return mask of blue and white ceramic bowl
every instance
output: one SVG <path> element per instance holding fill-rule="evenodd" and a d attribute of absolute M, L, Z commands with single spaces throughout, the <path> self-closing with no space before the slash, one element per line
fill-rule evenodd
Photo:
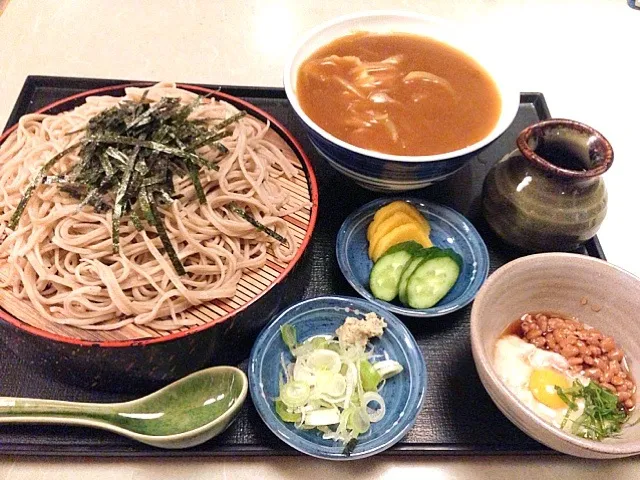
<path fill-rule="evenodd" d="M 519 105 L 519 92 L 510 82 L 506 67 L 493 53 L 496 49 L 484 43 L 482 38 L 463 28 L 429 17 L 402 11 L 375 11 L 354 14 L 338 18 L 313 30 L 298 44 L 284 68 L 284 86 L 289 101 L 302 122 L 311 142 L 320 154 L 334 168 L 366 188 L 378 191 L 404 191 L 422 188 L 450 176 L 481 150 L 505 131 L 514 119 Z M 317 50 L 336 39 L 357 31 L 392 32 L 411 33 L 430 37 L 459 49 L 482 65 L 495 81 L 502 100 L 502 111 L 496 126 L 485 138 L 469 146 L 449 153 L 425 156 L 402 156 L 385 154 L 353 146 L 339 139 L 322 129 L 305 114 L 298 101 L 296 93 L 297 74 L 302 62 Z"/>
<path fill-rule="evenodd" d="M 382 198 L 369 203 L 352 213 L 343 223 L 338 233 L 336 243 L 336 255 L 342 273 L 354 289 L 365 298 L 392 312 L 412 317 L 424 318 L 441 316 L 457 310 L 470 303 L 485 280 L 489 269 L 489 257 L 487 247 L 476 229 L 463 215 L 448 207 L 417 199 L 395 198 Z M 395 200 L 404 200 L 415 206 L 429 221 L 431 228 L 430 238 L 435 247 L 451 248 L 462 257 L 463 265 L 460 275 L 451 291 L 435 306 L 427 309 L 414 309 L 404 306 L 397 301 L 389 302 L 377 299 L 373 296 L 369 288 L 369 277 L 373 264 L 368 255 L 368 242 L 366 236 L 368 226 L 379 208 Z"/>
<path fill-rule="evenodd" d="M 252 400 L 261 418 L 277 437 L 295 449 L 315 457 L 333 460 L 350 460 L 368 457 L 387 449 L 403 438 L 413 425 L 424 401 L 427 380 L 424 359 L 412 335 L 397 317 L 378 306 L 362 299 L 336 296 L 327 296 L 306 300 L 296 304 L 281 313 L 261 332 L 251 352 L 249 367 L 249 384 Z M 373 340 L 374 354 L 398 361 L 404 368 L 403 372 L 387 380 L 380 392 L 385 401 L 386 413 L 381 421 L 371 424 L 370 430 L 361 436 L 353 452 L 348 456 L 344 454 L 344 446 L 331 440 L 324 440 L 318 430 L 297 430 L 293 424 L 282 421 L 275 412 L 274 400 L 279 394 L 279 380 L 282 369 L 281 356 L 288 362 L 293 360 L 281 337 L 280 327 L 288 323 L 296 327 L 298 342 L 319 334 L 333 334 L 348 316 L 362 317 L 370 311 L 385 319 L 387 326 L 382 338 Z"/>

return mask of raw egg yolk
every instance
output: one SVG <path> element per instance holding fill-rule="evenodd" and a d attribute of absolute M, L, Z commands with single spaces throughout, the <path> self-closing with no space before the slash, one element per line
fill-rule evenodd
<path fill-rule="evenodd" d="M 564 375 L 551 369 L 545 368 L 543 369 L 535 369 L 530 376 L 529 384 L 529 388 L 535 398 L 545 405 L 553 409 L 559 409 L 568 407 L 565 403 L 558 395 L 555 388 L 557 386 L 563 389 L 571 387 L 570 380 Z"/>

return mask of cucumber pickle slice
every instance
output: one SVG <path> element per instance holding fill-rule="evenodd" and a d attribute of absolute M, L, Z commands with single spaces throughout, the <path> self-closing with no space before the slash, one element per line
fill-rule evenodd
<path fill-rule="evenodd" d="M 375 264 L 370 274 L 369 284 L 374 297 L 386 301 L 392 301 L 398 294 L 398 289 L 400 278 L 408 262 L 413 258 L 414 254 L 423 249 L 417 242 L 410 241 L 401 243 L 390 248 Z"/>
<path fill-rule="evenodd" d="M 437 304 L 451 289 L 454 285 L 460 273 L 461 265 L 461 260 L 458 254 L 450 250 L 441 250 L 424 259 L 414 270 L 409 277 L 406 288 L 406 299 L 409 306 L 413 308 L 422 309 L 429 308 Z"/>
<path fill-rule="evenodd" d="M 407 265 L 401 276 L 399 286 L 399 299 L 404 305 L 408 305 L 406 294 L 408 281 L 411 275 L 420 264 L 427 258 L 439 250 L 437 247 L 432 247 L 428 248 L 424 248 L 414 254 L 413 258 L 411 260 Z"/>
<path fill-rule="evenodd" d="M 462 257 L 451 249 L 441 249 L 437 247 L 423 248 L 416 242 L 404 242 L 390 248 L 374 265 L 369 280 L 371 291 L 376 298 L 386 301 L 392 301 L 397 295 L 403 304 L 413 308 L 420 309 L 430 308 L 435 305 L 451 290 L 460 274 L 462 266 Z"/>

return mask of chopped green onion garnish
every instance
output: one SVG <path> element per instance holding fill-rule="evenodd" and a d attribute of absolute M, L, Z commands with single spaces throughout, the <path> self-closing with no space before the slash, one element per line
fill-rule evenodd
<path fill-rule="evenodd" d="M 310 395 L 310 388 L 307 383 L 300 381 L 290 381 L 281 388 L 280 395 L 280 399 L 287 407 L 294 408 L 305 405 Z"/>
<path fill-rule="evenodd" d="M 280 331 L 283 341 L 287 346 L 292 353 L 296 346 L 297 342 L 297 336 L 295 327 L 289 324 L 285 324 L 280 327 Z"/>
<path fill-rule="evenodd" d="M 558 395 L 569 407 L 561 425 L 563 429 L 568 422 L 572 422 L 571 427 L 571 432 L 576 435 L 587 439 L 600 441 L 606 438 L 618 435 L 630 416 L 619 402 L 617 397 L 614 393 L 592 381 L 586 386 L 576 379 L 571 387 L 564 389 L 556 386 L 556 391 Z M 581 398 L 584 402 L 584 411 L 576 420 L 570 420 L 570 412 L 578 410 L 577 400 Z"/>
<path fill-rule="evenodd" d="M 350 455 L 359 437 L 370 430 L 371 425 L 382 420 L 387 412 L 383 396 L 378 391 L 384 378 L 375 366 L 380 363 L 388 378 L 402 371 L 402 367 L 394 360 L 385 360 L 372 364 L 374 353 L 360 342 L 356 344 L 338 340 L 334 335 L 316 335 L 298 343 L 296 329 L 289 324 L 279 327 L 284 342 L 292 352 L 294 359 L 293 363 L 286 364 L 284 355 L 279 359 L 282 366 L 279 397 L 275 400 L 275 411 L 281 420 L 295 423 L 295 428 L 306 430 L 315 428 L 321 433 L 323 438 L 341 442 L 345 445 L 344 455 Z M 366 328 L 366 319 L 361 325 Z"/>
<path fill-rule="evenodd" d="M 360 378 L 362 386 L 365 391 L 376 391 L 379 384 L 382 380 L 382 376 L 376 370 L 369 361 L 365 360 L 360 360 Z"/>
<path fill-rule="evenodd" d="M 286 405 L 280 400 L 276 400 L 275 405 L 275 409 L 277 414 L 283 421 L 292 423 L 300 421 L 302 416 L 300 413 L 293 413 L 287 409 Z"/>

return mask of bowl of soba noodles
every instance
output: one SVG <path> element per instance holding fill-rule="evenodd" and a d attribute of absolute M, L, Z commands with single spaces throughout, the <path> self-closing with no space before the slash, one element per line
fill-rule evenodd
<path fill-rule="evenodd" d="M 510 82 L 504 67 L 493 50 L 461 27 L 448 24 L 437 19 L 406 12 L 383 12 L 360 13 L 338 18 L 311 31 L 294 49 L 284 68 L 284 88 L 292 106 L 304 125 L 310 141 L 322 157 L 334 168 L 366 188 L 378 191 L 402 191 L 422 188 L 452 175 L 507 129 L 516 115 L 519 104 L 519 92 Z"/>
<path fill-rule="evenodd" d="M 23 117 L 0 137 L 0 329 L 7 348 L 49 375 L 83 386 L 114 391 L 145 391 L 212 364 L 235 363 L 247 356 L 253 339 L 273 314 L 299 297 L 303 283 L 294 279 L 306 271 L 303 256 L 313 231 L 317 215 L 318 191 L 312 166 L 294 138 L 270 115 L 243 100 L 207 88 L 167 83 L 116 85 L 76 94 Z"/>

